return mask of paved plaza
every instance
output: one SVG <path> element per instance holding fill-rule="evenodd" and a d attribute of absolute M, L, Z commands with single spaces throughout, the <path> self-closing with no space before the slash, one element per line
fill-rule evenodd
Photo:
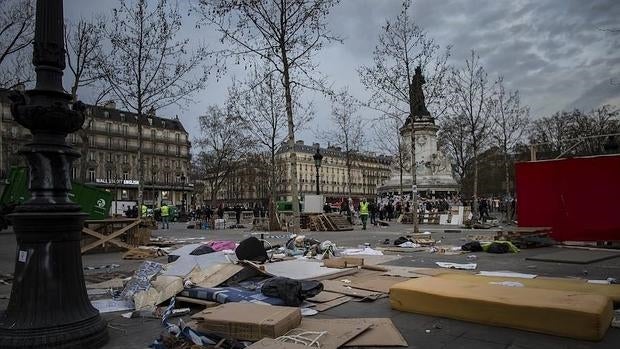
<path fill-rule="evenodd" d="M 620 344 L 620 329 L 610 328 L 602 342 L 588 342 L 504 328 L 481 325 L 467 322 L 408 313 L 392 310 L 388 299 L 384 298 L 370 303 L 360 302 L 350 302 L 318 314 L 317 318 L 390 317 L 412 348 L 547 348 L 618 348 Z M 537 249 L 527 249 L 515 254 L 500 254 L 476 253 L 477 270 L 522 272 L 544 276 L 581 277 L 592 279 L 620 278 L 620 257 L 584 265 L 529 261 L 524 258 L 546 251 L 553 251 L 557 246 Z M 110 341 L 104 348 L 146 348 L 163 330 L 159 321 L 154 319 L 124 319 L 117 313 L 108 313 L 103 316 L 108 321 Z M 385 239 L 393 240 L 409 232 L 412 226 L 394 223 L 387 227 L 373 227 L 363 232 L 358 226 L 354 231 L 340 232 L 307 232 L 306 236 L 321 240 L 330 240 L 341 246 L 356 247 L 367 242 L 373 247 L 380 246 Z M 186 229 L 183 223 L 173 223 L 170 230 L 155 230 L 152 235 L 167 238 L 192 238 L 223 239 L 239 241 L 251 234 L 244 229 L 204 230 Z M 417 267 L 436 267 L 435 261 L 468 263 L 467 255 L 442 255 L 425 252 L 395 254 L 400 258 L 386 263 L 390 265 Z M 120 251 L 113 253 L 91 254 L 82 256 L 84 266 L 96 267 L 113 264 L 121 265 L 113 271 L 131 272 L 142 262 L 122 260 Z M 494 234 L 494 230 L 463 230 L 459 233 L 445 233 L 443 229 L 454 229 L 447 226 L 421 226 L 421 231 L 430 231 L 434 240 L 441 240 L 442 245 L 462 245 L 470 235 Z M 15 236 L 10 230 L 0 233 L 0 274 L 12 273 L 15 256 Z M 10 285 L 0 285 L 0 308 L 5 308 L 10 292 Z M 96 269 L 85 272 L 86 276 L 105 274 L 105 270 Z M 270 239 L 275 243 L 287 241 L 278 237 Z M 160 257 L 158 261 L 166 263 L 166 257 Z M 281 236 L 279 232 L 271 235 Z"/>

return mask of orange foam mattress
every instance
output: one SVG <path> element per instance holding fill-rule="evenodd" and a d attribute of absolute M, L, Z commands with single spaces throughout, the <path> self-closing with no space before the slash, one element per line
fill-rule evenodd
<path fill-rule="evenodd" d="M 610 325 L 613 315 L 612 300 L 606 296 L 555 290 L 520 287 L 511 287 L 473 283 L 459 280 L 451 280 L 433 277 L 422 277 L 393 285 L 390 290 L 390 301 L 392 308 L 403 311 L 475 322 L 579 339 L 592 340 L 601 340 Z"/>

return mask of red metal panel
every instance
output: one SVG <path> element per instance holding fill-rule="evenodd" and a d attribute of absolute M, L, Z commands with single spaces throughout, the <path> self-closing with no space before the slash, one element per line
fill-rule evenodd
<path fill-rule="evenodd" d="M 587 241 L 620 240 L 620 156 L 614 155 L 518 163 L 516 167 L 516 186 L 518 221 L 521 227 L 534 227 L 549 226 L 553 228 L 552 237 L 559 241 Z"/>

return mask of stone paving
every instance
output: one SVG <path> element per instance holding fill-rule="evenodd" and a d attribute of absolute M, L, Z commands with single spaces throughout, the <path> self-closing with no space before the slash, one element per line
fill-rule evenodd
<path fill-rule="evenodd" d="M 410 348 L 546 348 L 620 348 L 620 329 L 610 328 L 602 342 L 588 342 L 498 327 L 487 326 L 466 322 L 401 312 L 392 310 L 386 298 L 370 303 L 350 302 L 319 314 L 318 318 L 361 317 L 390 317 L 409 343 Z M 584 265 L 528 261 L 525 257 L 556 249 L 556 247 L 524 250 L 517 254 L 504 254 L 500 255 L 477 253 L 478 270 L 507 270 L 548 276 L 585 277 L 592 279 L 602 279 L 613 277 L 620 280 L 620 257 Z M 162 330 L 160 322 L 154 319 L 123 319 L 117 312 L 103 315 L 109 325 L 110 342 L 104 348 L 147 348 Z M 387 238 L 392 241 L 411 230 L 412 226 L 393 223 L 388 227 L 373 227 L 365 232 L 359 228 L 346 232 L 309 232 L 305 234 L 318 240 L 330 240 L 341 246 L 356 247 L 367 242 L 376 247 Z M 168 230 L 156 230 L 152 235 L 170 238 L 188 238 L 205 237 L 209 239 L 227 239 L 239 241 L 250 234 L 244 229 L 210 230 L 198 230 L 186 229 L 184 224 L 176 223 Z M 422 252 L 400 253 L 399 258 L 386 264 L 419 267 L 435 267 L 435 261 L 444 261 L 460 263 L 468 262 L 466 255 L 447 256 Z M 444 233 L 444 229 L 454 229 L 448 226 L 421 226 L 422 231 L 430 231 L 435 239 L 447 245 L 462 245 L 469 235 L 493 234 L 493 230 L 464 230 L 460 233 Z M 121 265 L 113 271 L 132 271 L 142 262 L 121 260 L 121 253 L 92 254 L 83 256 L 84 266 Z M 0 232 L 0 274 L 12 273 L 15 256 L 15 237 L 11 230 Z M 0 310 L 6 306 L 10 292 L 10 285 L 0 285 Z M 101 270 L 86 271 L 87 275 L 105 272 Z M 282 243 L 286 240 L 274 238 L 271 242 Z M 272 235 L 284 235 L 278 232 Z M 167 261 L 164 256 L 160 261 Z"/>

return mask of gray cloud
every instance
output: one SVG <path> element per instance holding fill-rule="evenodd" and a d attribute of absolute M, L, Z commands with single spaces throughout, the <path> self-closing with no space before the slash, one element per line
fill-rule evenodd
<path fill-rule="evenodd" d="M 509 88 L 521 90 L 523 102 L 531 105 L 534 116 L 543 116 L 565 108 L 591 109 L 601 103 L 620 101 L 620 89 L 609 85 L 610 77 L 620 81 L 620 33 L 610 33 L 600 28 L 620 28 L 620 7 L 615 0 L 521 0 L 507 1 L 485 0 L 417 0 L 411 8 L 413 19 L 443 46 L 453 45 L 450 64 L 461 65 L 472 49 L 477 49 L 491 79 L 501 74 Z M 345 39 L 344 43 L 328 47 L 316 57 L 320 69 L 332 82 L 335 89 L 347 85 L 358 98 L 365 99 L 367 95 L 360 83 L 356 70 L 361 65 L 370 63 L 380 29 L 387 18 L 394 18 L 400 11 L 400 0 L 344 0 L 330 15 L 330 27 Z M 197 118 L 210 105 L 224 102 L 231 77 L 225 77 L 219 81 L 210 81 L 207 89 L 194 96 L 195 103 L 188 106 L 186 111 L 179 112 L 178 108 L 168 108 L 160 114 L 179 115 L 193 136 L 197 136 Z M 98 11 L 107 11 L 116 5 L 117 1 L 69 0 L 64 2 L 67 17 L 86 16 Z M 329 117 L 329 103 L 322 96 L 309 93 L 303 97 L 315 101 L 317 115 L 313 123 L 298 136 L 310 142 L 314 137 L 312 133 L 320 124 L 324 129 Z M 183 34 L 197 41 L 205 40 L 215 48 L 218 44 L 216 34 L 208 28 L 195 29 L 189 17 Z M 243 75 L 243 70 L 231 69 L 231 75 Z M 362 111 L 367 118 L 375 116 L 369 111 Z"/>

